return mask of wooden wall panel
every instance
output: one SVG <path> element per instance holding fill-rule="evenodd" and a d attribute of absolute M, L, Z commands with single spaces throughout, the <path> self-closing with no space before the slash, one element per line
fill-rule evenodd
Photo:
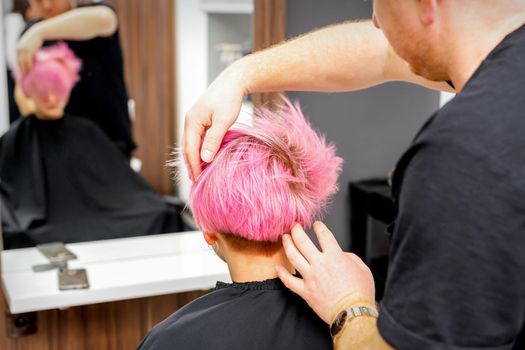
<path fill-rule="evenodd" d="M 6 332 L 5 315 L 8 309 L 0 289 L 0 350 L 134 350 L 141 340 L 153 326 L 192 300 L 205 294 L 207 292 L 200 291 L 129 300 L 76 307 L 63 310 L 50 310 L 37 313 L 37 333 L 15 339 L 8 338 Z"/>
<path fill-rule="evenodd" d="M 120 35 L 124 56 L 126 82 L 130 98 L 135 99 L 135 120 L 133 130 L 138 147 L 134 155 L 143 161 L 143 167 L 141 173 L 152 186 L 159 192 L 163 194 L 172 194 L 172 183 L 169 172 L 166 168 L 165 164 L 175 140 L 175 64 L 174 13 L 175 0 L 106 0 L 114 6 L 118 14 L 120 27 Z"/>
<path fill-rule="evenodd" d="M 254 0 L 254 20 L 253 41 L 254 51 L 262 50 L 285 40 L 286 36 L 286 0 Z M 259 106 L 264 105 L 270 108 L 280 101 L 280 93 L 276 92 L 270 93 L 259 93 L 253 94 L 253 101 L 255 106 Z"/>

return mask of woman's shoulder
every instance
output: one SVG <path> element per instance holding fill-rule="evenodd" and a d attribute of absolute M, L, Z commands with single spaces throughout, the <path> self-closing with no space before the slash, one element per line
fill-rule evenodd
<path fill-rule="evenodd" d="M 206 349 L 211 348 L 246 349 L 288 349 L 292 348 L 311 349 L 331 349 L 332 344 L 327 326 L 315 314 L 301 298 L 281 285 L 279 281 L 267 281 L 240 283 L 218 283 L 215 290 L 191 302 L 154 327 L 143 341 L 138 349 L 158 350 L 176 348 Z"/>

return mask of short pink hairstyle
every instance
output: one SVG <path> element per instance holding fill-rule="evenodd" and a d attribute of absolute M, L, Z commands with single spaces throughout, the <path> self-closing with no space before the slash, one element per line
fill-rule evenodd
<path fill-rule="evenodd" d="M 203 171 L 197 181 L 193 183 L 190 194 L 190 205 L 197 224 L 205 232 L 210 232 L 230 234 L 249 240 L 275 242 L 285 233 L 289 233 L 295 222 L 309 227 L 319 216 L 327 205 L 329 197 L 337 191 L 337 179 L 341 169 L 343 160 L 335 155 L 335 145 L 325 143 L 325 138 L 314 131 L 303 115 L 298 104 L 293 104 L 286 99 L 283 106 L 275 112 L 263 108 L 256 111 L 253 126 L 244 125 L 226 133 L 219 151 L 212 163 L 204 165 Z"/>
<path fill-rule="evenodd" d="M 81 62 L 64 42 L 60 42 L 52 46 L 41 48 L 34 54 L 32 66 L 28 73 L 22 76 L 18 72 L 15 76 L 23 91 L 26 96 L 33 98 L 47 99 L 49 93 L 54 93 L 60 102 L 64 102 L 68 99 L 72 89 L 79 79 L 79 72 L 81 68 Z"/>

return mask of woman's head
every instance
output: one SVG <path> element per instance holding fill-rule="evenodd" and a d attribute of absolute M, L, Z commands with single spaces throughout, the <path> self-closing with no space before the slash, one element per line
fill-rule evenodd
<path fill-rule="evenodd" d="M 190 196 L 190 205 L 196 221 L 202 231 L 232 235 L 248 241 L 277 242 L 284 233 L 288 233 L 295 222 L 309 227 L 315 219 L 319 218 L 330 197 L 337 189 L 337 179 L 343 160 L 335 155 L 335 147 L 325 142 L 324 137 L 316 133 L 305 119 L 298 105 L 285 101 L 284 106 L 275 112 L 264 109 L 257 110 L 252 127 L 245 125 L 227 132 L 220 149 L 212 163 L 204 165 L 202 174 L 192 186 Z"/>
<path fill-rule="evenodd" d="M 72 89 L 79 79 L 79 73 L 81 66 L 81 62 L 68 47 L 65 43 L 61 42 L 52 46 L 39 49 L 35 54 L 32 66 L 28 73 L 22 76 L 18 75 L 17 80 L 22 90 L 26 96 L 34 101 L 37 111 L 49 118 L 59 118 L 63 116 L 64 109 L 68 101 Z"/>

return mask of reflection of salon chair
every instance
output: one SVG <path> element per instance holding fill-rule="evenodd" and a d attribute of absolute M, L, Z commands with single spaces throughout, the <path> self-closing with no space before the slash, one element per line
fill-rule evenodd
<path fill-rule="evenodd" d="M 55 241 L 60 241 L 68 243 L 182 231 L 185 227 L 180 214 L 185 204 L 173 197 L 166 199 L 157 194 L 142 178 L 129 167 L 129 162 L 100 129 L 92 122 L 83 118 L 68 116 L 55 121 L 40 121 L 33 116 L 17 121 L 0 140 L 0 186 L 2 225 L 5 249 L 20 248 Z"/>
<path fill-rule="evenodd" d="M 4 249 L 10 249 L 35 246 L 36 242 L 28 238 L 26 234 L 21 230 L 17 219 L 13 209 L 13 205 L 9 201 L 1 185 L 0 186 L 0 209 L 3 232 L 3 245 Z M 177 197 L 167 196 L 162 198 L 166 206 L 166 214 L 160 233 L 168 233 L 186 231 L 195 229 L 194 227 L 184 219 L 182 213 L 186 204 L 182 200 Z M 144 232 L 140 235 L 146 235 L 152 232 Z M 111 236 L 107 236 L 102 239 L 112 238 Z M 41 242 L 47 241 L 45 238 Z M 90 240 L 88 236 L 86 240 Z M 97 237 L 99 240 L 101 237 Z"/>
<path fill-rule="evenodd" d="M 3 248 L 10 249 L 34 246 L 36 243 L 25 235 L 23 230 L 21 230 L 12 206 L 0 184 L 0 215 L 2 224 Z M 183 212 L 186 204 L 180 198 L 172 196 L 167 196 L 162 198 L 166 206 L 166 215 L 160 233 L 169 233 L 187 231 L 195 229 L 191 222 L 183 218 Z M 141 235 L 146 235 L 150 233 L 144 233 Z M 103 238 L 113 238 L 109 236 Z"/>
<path fill-rule="evenodd" d="M 380 300 L 383 294 L 386 281 L 388 265 L 388 237 L 385 231 L 385 226 L 391 223 L 394 219 L 394 209 L 391 194 L 391 190 L 386 179 L 369 179 L 349 183 L 351 208 L 351 251 L 357 255 L 365 261 L 372 271 L 376 285 L 376 299 Z"/>

